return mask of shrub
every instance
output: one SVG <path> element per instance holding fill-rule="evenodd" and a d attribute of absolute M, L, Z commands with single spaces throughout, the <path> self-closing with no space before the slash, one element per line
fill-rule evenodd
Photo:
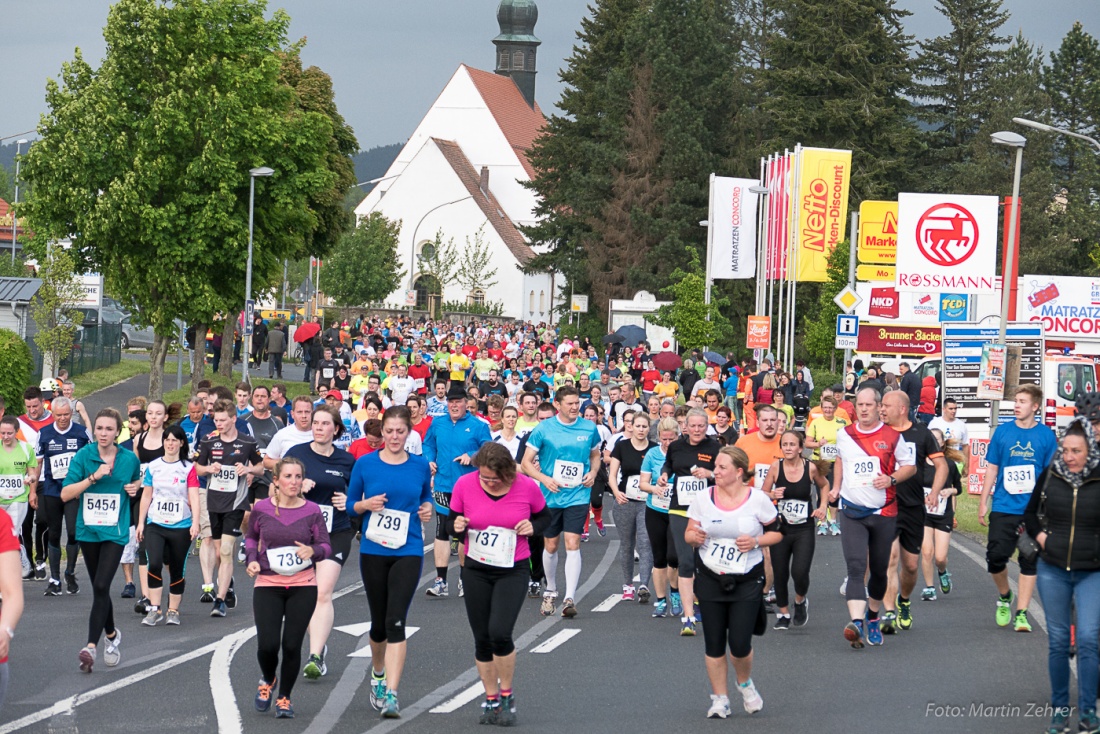
<path fill-rule="evenodd" d="M 3 398 L 7 407 L 6 412 L 13 415 L 21 413 L 23 408 L 22 400 L 24 391 L 30 383 L 33 367 L 32 355 L 28 344 L 12 331 L 0 328 L 0 394 Z"/>

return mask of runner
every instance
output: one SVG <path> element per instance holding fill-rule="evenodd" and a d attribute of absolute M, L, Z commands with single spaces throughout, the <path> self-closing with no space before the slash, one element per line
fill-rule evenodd
<path fill-rule="evenodd" d="M 474 636 L 476 666 L 486 692 L 486 699 L 479 723 L 515 726 L 515 699 L 512 686 L 517 654 L 512 633 L 525 597 L 529 568 L 529 537 L 544 530 L 549 525 L 551 516 L 539 487 L 531 478 L 517 474 L 515 461 L 503 445 L 487 442 L 473 458 L 477 472 L 465 475 L 456 482 L 450 505 L 449 530 L 456 535 L 465 533 L 467 564 L 462 568 L 467 616 Z"/>
<path fill-rule="evenodd" d="M 46 581 L 47 577 L 47 562 L 46 537 L 48 533 L 48 520 L 44 510 L 38 513 L 36 492 L 32 492 L 28 500 L 29 504 L 22 522 L 20 540 L 26 550 L 27 558 L 30 568 L 25 570 L 24 580 Z M 23 392 L 25 414 L 18 417 L 22 438 L 31 448 L 32 452 L 37 450 L 39 433 L 54 420 L 45 401 L 41 387 L 32 385 Z"/>
<path fill-rule="evenodd" d="M 308 396 L 298 396 L 292 401 L 291 415 L 293 422 L 280 430 L 271 438 L 264 456 L 264 466 L 269 471 L 273 471 L 277 463 L 291 447 L 313 441 L 312 422 L 314 405 Z"/>
<path fill-rule="evenodd" d="M 434 559 L 437 577 L 427 591 L 428 596 L 448 597 L 447 577 L 450 551 L 450 540 L 446 525 L 450 497 L 454 484 L 461 476 L 474 470 L 470 461 L 481 445 L 491 440 L 488 424 L 467 411 L 466 394 L 460 384 L 453 383 L 446 395 L 448 415 L 433 420 L 424 443 L 424 456 L 429 462 L 435 479 L 433 491 L 436 513 L 436 528 L 434 544 Z M 459 596 L 463 596 L 461 579 L 459 585 Z M 460 554 L 460 566 L 465 557 Z"/>
<path fill-rule="evenodd" d="M 105 633 L 104 662 L 109 667 L 117 666 L 121 658 L 120 649 L 121 635 L 116 627 L 110 595 L 110 586 L 121 561 L 123 549 L 129 538 L 131 498 L 137 494 L 140 484 L 140 463 L 134 453 L 116 444 L 123 420 L 116 410 L 107 408 L 98 412 L 93 423 L 94 441 L 76 452 L 64 479 L 61 497 L 65 502 L 79 498 L 81 511 L 78 515 L 76 533 L 92 585 L 93 601 L 89 619 L 87 643 L 79 652 L 79 667 L 82 672 L 91 673 L 97 657 L 97 646 L 101 635 Z"/>
<path fill-rule="evenodd" d="M 248 575 L 256 580 L 253 595 L 253 610 L 257 633 L 257 658 L 262 673 L 254 703 L 255 709 L 262 714 L 270 709 L 273 689 L 278 685 L 278 697 L 275 703 L 275 718 L 294 718 L 294 712 L 290 699 L 300 663 L 303 639 L 316 604 L 317 592 L 314 565 L 329 556 L 331 549 L 324 518 L 319 507 L 302 496 L 304 467 L 296 458 L 284 458 L 276 465 L 273 496 L 262 500 L 256 504 L 246 540 Z M 281 671 L 279 664 L 280 649 L 282 653 Z"/>
<path fill-rule="evenodd" d="M 24 520 L 31 508 L 32 501 L 37 504 L 35 488 L 37 483 L 38 472 L 34 446 L 17 438 L 20 428 L 20 421 L 12 416 L 4 416 L 0 421 L 0 505 L 10 517 L 18 535 L 22 534 L 24 527 Z M 35 577 L 30 561 L 29 550 L 21 545 L 21 564 L 24 580 Z M 32 540 L 28 545 L 34 545 Z"/>
<path fill-rule="evenodd" d="M 792 624 L 789 602 L 788 582 L 793 576 L 795 593 L 793 626 L 800 627 L 808 623 L 808 600 L 809 576 L 815 549 L 814 529 L 809 517 L 823 520 L 828 506 L 828 486 L 824 477 L 819 474 L 816 466 L 802 457 L 803 442 L 802 433 L 788 430 L 781 436 L 780 445 L 784 459 L 773 463 L 762 485 L 762 491 L 774 501 L 783 520 L 781 524 L 782 540 L 771 547 L 770 552 L 775 588 L 777 612 L 774 629 L 787 630 Z"/>
<path fill-rule="evenodd" d="M 819 473 L 824 469 L 824 476 L 831 482 L 832 468 L 837 457 L 837 433 L 850 423 L 847 419 L 839 415 L 836 399 L 830 390 L 828 395 L 823 394 L 820 403 L 821 416 L 810 423 L 806 431 L 805 445 L 814 449 L 813 457 L 818 463 Z M 817 534 L 823 536 L 830 533 L 834 536 L 839 535 L 840 531 L 837 514 L 839 510 L 835 503 L 829 503 L 826 516 L 818 522 Z"/>
<path fill-rule="evenodd" d="M 516 432 L 516 426 L 519 415 L 516 406 L 508 405 L 501 412 L 501 426 L 499 430 L 491 432 L 492 441 L 506 447 L 515 461 L 522 439 Z"/>
<path fill-rule="evenodd" d="M 894 540 L 897 509 L 895 490 L 898 483 L 915 475 L 916 469 L 912 455 L 905 449 L 901 435 L 881 421 L 879 413 L 881 399 L 876 389 L 864 388 L 858 392 L 856 405 L 857 423 L 844 428 L 837 436 L 838 458 L 834 468 L 830 499 L 841 498 L 842 547 L 850 583 L 846 584 L 847 607 L 851 620 L 844 629 L 844 636 L 854 649 L 862 649 L 866 621 L 866 642 L 871 645 L 881 645 L 883 641 L 879 620 L 887 585 L 887 572 L 892 544 Z M 866 588 L 859 582 L 869 568 L 870 575 Z"/>
<path fill-rule="evenodd" d="M 271 394 L 267 387 L 259 385 L 252 389 L 251 397 L 252 409 L 245 418 L 252 436 L 256 439 L 258 450 L 261 457 L 266 457 L 267 449 L 275 435 L 285 427 L 285 422 L 271 411 Z M 269 495 L 271 479 L 271 472 L 265 469 L 264 473 L 253 480 L 250 485 L 249 506 Z M 242 564 L 246 562 L 243 536 L 239 543 L 237 553 L 237 561 Z M 242 535 L 246 534 L 250 516 L 250 509 L 246 509 L 242 523 Z"/>
<path fill-rule="evenodd" d="M 695 636 L 698 619 L 693 588 L 695 566 L 693 550 L 686 538 L 688 523 L 687 510 L 695 498 L 707 492 L 714 479 L 715 459 L 722 448 L 715 437 L 706 436 L 708 421 L 705 411 L 698 407 L 687 410 L 685 434 L 669 445 L 665 464 L 662 468 L 657 486 L 663 493 L 669 486 L 669 479 L 673 480 L 670 500 L 669 521 L 678 560 L 679 587 L 683 605 L 680 636 Z"/>
<path fill-rule="evenodd" d="M 75 424 L 72 402 L 65 397 L 54 399 L 52 406 L 55 422 L 40 432 L 37 452 L 39 459 L 39 482 L 38 503 L 44 507 L 48 525 L 48 550 L 50 577 L 45 596 L 61 596 L 61 533 L 63 520 L 67 531 L 65 583 L 69 595 L 80 593 L 75 573 L 79 549 L 76 538 L 76 524 L 79 508 L 76 502 L 61 502 L 62 484 L 74 454 L 90 442 L 86 427 Z"/>
<path fill-rule="evenodd" d="M 929 429 L 939 429 L 947 441 L 954 440 L 960 451 L 965 452 L 969 447 L 969 435 L 966 422 L 956 417 L 958 406 L 954 398 L 948 397 L 943 400 L 942 410 L 943 414 L 932 419 Z"/>
<path fill-rule="evenodd" d="M 163 401 L 155 400 L 148 403 L 146 409 L 146 430 L 135 438 L 133 449 L 140 462 L 142 481 L 144 481 L 145 471 L 151 462 L 164 456 L 163 440 L 167 415 L 167 406 Z M 134 608 L 136 613 L 145 615 L 148 611 L 148 557 L 145 545 L 137 531 L 141 526 L 138 521 L 141 498 L 141 493 L 132 500 L 131 516 L 134 521 L 133 534 L 131 542 L 135 544 L 138 569 L 138 577 L 141 594 Z"/>
<path fill-rule="evenodd" d="M 346 511 L 347 490 L 355 460 L 347 451 L 336 448 L 334 444 L 344 429 L 337 410 L 331 406 L 318 406 L 314 411 L 312 422 L 313 442 L 290 447 L 285 456 L 300 461 L 304 467 L 302 493 L 320 508 L 329 537 L 330 551 L 323 560 L 314 562 L 314 568 L 317 591 L 316 607 L 309 625 L 310 653 L 303 673 L 307 679 L 315 680 L 327 673 L 327 642 L 334 620 L 332 595 L 344 564 L 350 556 L 351 544 L 355 534 Z"/>
<path fill-rule="evenodd" d="M 650 420 L 647 414 L 637 413 L 623 438 L 617 442 L 612 450 L 608 472 L 611 490 L 615 501 L 613 513 L 620 540 L 619 556 L 620 566 L 623 573 L 623 601 L 633 601 L 636 594 L 638 603 L 648 604 L 651 595 L 649 588 L 652 576 L 653 558 L 650 541 L 646 531 L 645 518 L 647 494 L 641 488 L 641 472 L 646 455 L 656 444 L 648 440 Z M 640 584 L 636 591 L 633 582 L 635 550 L 638 556 Z"/>
<path fill-rule="evenodd" d="M 780 436 L 787 430 L 782 425 L 783 414 L 773 405 L 760 403 L 755 406 L 758 430 L 754 432 L 740 437 L 734 445 L 742 449 L 750 459 L 753 475 L 749 483 L 755 488 L 761 488 L 766 477 L 773 463 L 784 458 L 780 445 Z M 765 599 L 769 613 L 776 599 L 770 553 L 770 549 L 764 549 L 765 590 L 766 594 Z"/>
<path fill-rule="evenodd" d="M 180 625 L 179 607 L 186 585 L 184 577 L 189 546 L 200 532 L 198 477 L 193 464 L 187 458 L 187 437 L 182 427 L 175 425 L 165 429 L 162 439 L 163 456 L 155 459 L 146 467 L 142 475 L 142 486 L 137 533 L 148 554 L 148 586 L 147 613 L 141 624 L 154 627 L 164 619 L 167 625 Z M 166 562 L 169 569 L 169 603 L 166 615 L 161 610 L 163 583 L 163 568 Z"/>
<path fill-rule="evenodd" d="M 370 703 L 385 718 L 400 718 L 398 689 L 406 658 L 406 619 L 423 567 L 423 525 L 431 519 L 432 509 L 431 468 L 426 458 L 408 454 L 404 448 L 412 423 L 406 406 L 396 406 L 386 412 L 383 422 L 384 448 L 358 459 L 353 470 L 347 498 L 348 515 L 362 521 L 359 564 L 371 616 L 369 640 L 372 655 Z M 443 418 L 432 424 L 448 422 Z"/>
<path fill-rule="evenodd" d="M 18 535 L 7 513 L 0 513 L 0 595 L 5 601 L 0 607 L 0 711 L 2 711 L 9 679 L 8 660 L 11 644 L 15 635 L 15 630 L 22 615 L 24 602 L 21 579 L 22 575 Z"/>
<path fill-rule="evenodd" d="M 658 443 L 646 453 L 639 475 L 640 488 L 646 493 L 645 525 L 653 559 L 653 590 L 656 595 L 652 617 L 664 618 L 670 610 L 673 617 L 681 616 L 683 609 L 678 587 L 678 560 L 669 522 L 670 489 L 661 490 L 654 482 L 654 477 L 658 477 L 665 463 L 668 447 L 680 435 L 679 426 L 672 417 L 665 417 L 658 422 Z"/>
<path fill-rule="evenodd" d="M 528 435 L 522 463 L 523 473 L 539 482 L 552 516 L 550 524 L 544 533 L 543 565 L 546 579 L 546 586 L 540 611 L 545 617 L 554 614 L 557 589 L 558 548 L 564 532 L 566 552 L 565 575 L 566 579 L 565 594 L 561 612 L 563 617 L 572 618 L 577 614 L 574 600 L 582 569 L 580 541 L 600 460 L 600 437 L 592 422 L 579 418 L 580 398 L 576 388 L 565 386 L 555 396 L 558 415 L 541 423 Z"/>
<path fill-rule="evenodd" d="M 995 619 L 998 626 L 1005 627 L 1012 621 L 1017 632 L 1031 632 L 1031 627 L 1026 614 L 1036 583 L 1036 559 L 1019 558 L 1020 571 L 1016 615 L 1011 612 L 1013 597 L 1008 582 L 1007 563 L 1015 552 L 1018 533 L 1025 509 L 1036 484 L 1036 478 L 1049 466 L 1057 448 L 1057 441 L 1053 430 L 1035 420 L 1042 403 L 1042 391 L 1035 385 L 1020 385 L 1014 396 L 1014 422 L 1000 424 L 989 441 L 986 457 L 987 465 L 979 506 L 979 522 L 985 527 L 988 523 L 987 568 L 998 590 Z M 992 509 L 987 520 L 986 515 L 992 493 Z"/>
<path fill-rule="evenodd" d="M 707 718 L 727 718 L 730 714 L 726 655 L 728 649 L 745 710 L 751 715 L 763 709 L 763 701 L 751 678 L 753 658 L 752 635 L 762 634 L 764 569 L 762 548 L 782 541 L 776 509 L 766 495 L 753 489 L 747 480 L 752 474 L 750 460 L 745 452 L 735 447 L 721 448 L 714 462 L 714 486 L 698 494 L 690 504 L 685 538 L 693 550 L 699 570 L 697 588 L 705 622 L 703 628 L 707 671 L 712 690 Z M 696 418 L 690 416 L 689 427 Z"/>
<path fill-rule="evenodd" d="M 936 427 L 931 432 L 942 452 L 947 463 L 948 477 L 935 508 L 928 508 L 925 518 L 924 539 L 922 546 L 922 571 L 925 583 L 921 598 L 926 601 L 933 601 L 937 599 L 936 588 L 933 582 L 933 567 L 935 567 L 942 593 L 949 594 L 952 588 L 951 575 L 947 568 L 948 553 L 955 511 L 953 499 L 962 492 L 962 478 L 957 464 L 964 459 L 954 440 L 946 440 L 942 431 Z"/>

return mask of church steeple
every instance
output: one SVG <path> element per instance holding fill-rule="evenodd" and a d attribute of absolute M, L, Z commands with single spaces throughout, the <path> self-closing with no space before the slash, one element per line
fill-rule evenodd
<path fill-rule="evenodd" d="M 534 0 L 502 0 L 496 13 L 501 33 L 492 41 L 497 48 L 496 59 L 496 73 L 513 79 L 528 103 L 533 109 L 535 102 L 536 50 L 542 42 L 533 34 L 538 17 L 538 9 Z"/>

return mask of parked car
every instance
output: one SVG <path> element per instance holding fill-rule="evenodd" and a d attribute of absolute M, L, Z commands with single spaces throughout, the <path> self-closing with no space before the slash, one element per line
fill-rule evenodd
<path fill-rule="evenodd" d="M 108 324 L 120 324 L 126 316 L 123 312 L 113 308 L 105 306 L 100 308 L 85 306 L 79 306 L 74 309 L 82 314 L 82 321 L 81 325 L 84 327 L 96 326 L 101 323 Z"/>
<path fill-rule="evenodd" d="M 155 335 L 153 326 L 139 327 L 132 323 L 132 315 L 128 314 L 121 319 L 122 328 L 121 345 L 123 349 L 136 348 L 152 348 Z M 182 322 L 177 320 L 175 324 L 176 336 L 183 327 Z"/>

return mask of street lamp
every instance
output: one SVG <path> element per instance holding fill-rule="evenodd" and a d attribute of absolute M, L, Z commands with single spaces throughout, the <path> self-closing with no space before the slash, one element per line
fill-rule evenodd
<path fill-rule="evenodd" d="M 17 221 L 14 206 L 18 204 L 19 200 L 20 164 L 21 163 L 20 154 L 21 146 L 28 143 L 28 139 L 19 139 L 17 142 L 14 199 L 12 214 L 12 265 L 14 266 L 16 258 L 16 247 Z"/>
<path fill-rule="evenodd" d="M 1097 152 L 1100 153 L 1100 141 L 1089 136 L 1047 124 L 1034 121 L 1023 118 L 1015 117 L 1012 122 L 1044 132 L 1060 134 L 1080 139 L 1086 141 L 1097 148 Z"/>
<path fill-rule="evenodd" d="M 1012 291 L 1009 279 L 1014 268 L 1012 264 L 1016 261 L 1018 244 L 1018 232 L 1017 228 L 1020 184 L 1022 168 L 1022 156 L 1026 141 L 1025 137 L 1010 131 L 1002 131 L 991 134 L 992 143 L 1016 149 L 1015 171 L 1014 173 L 1011 215 L 1008 225 L 1010 230 L 1002 275 L 1002 302 L 998 344 L 1005 345 L 1010 295 Z M 998 425 L 1000 400 L 991 400 L 990 417 L 990 438 L 995 431 Z"/>
<path fill-rule="evenodd" d="M 246 276 L 245 322 L 250 321 L 247 317 L 248 304 L 251 299 L 251 291 L 253 248 L 253 229 L 255 181 L 257 177 L 269 177 L 274 174 L 274 170 L 267 167 L 250 168 L 249 233 Z M 245 353 L 242 365 L 242 380 L 247 383 L 249 376 L 249 363 L 251 356 L 252 323 L 245 323 Z"/>
<path fill-rule="evenodd" d="M 428 216 L 435 211 L 444 207 L 462 202 L 475 197 L 471 194 L 458 199 L 440 204 L 428 210 L 421 218 L 414 229 L 410 250 L 408 292 L 414 291 L 414 274 L 415 272 L 414 263 L 416 259 L 415 250 L 416 246 L 418 229 Z M 415 302 L 415 298 L 412 303 L 408 303 L 408 316 L 411 321 Z M 440 284 L 441 290 L 444 284 Z M 406 301 L 409 297 L 406 293 Z"/>

